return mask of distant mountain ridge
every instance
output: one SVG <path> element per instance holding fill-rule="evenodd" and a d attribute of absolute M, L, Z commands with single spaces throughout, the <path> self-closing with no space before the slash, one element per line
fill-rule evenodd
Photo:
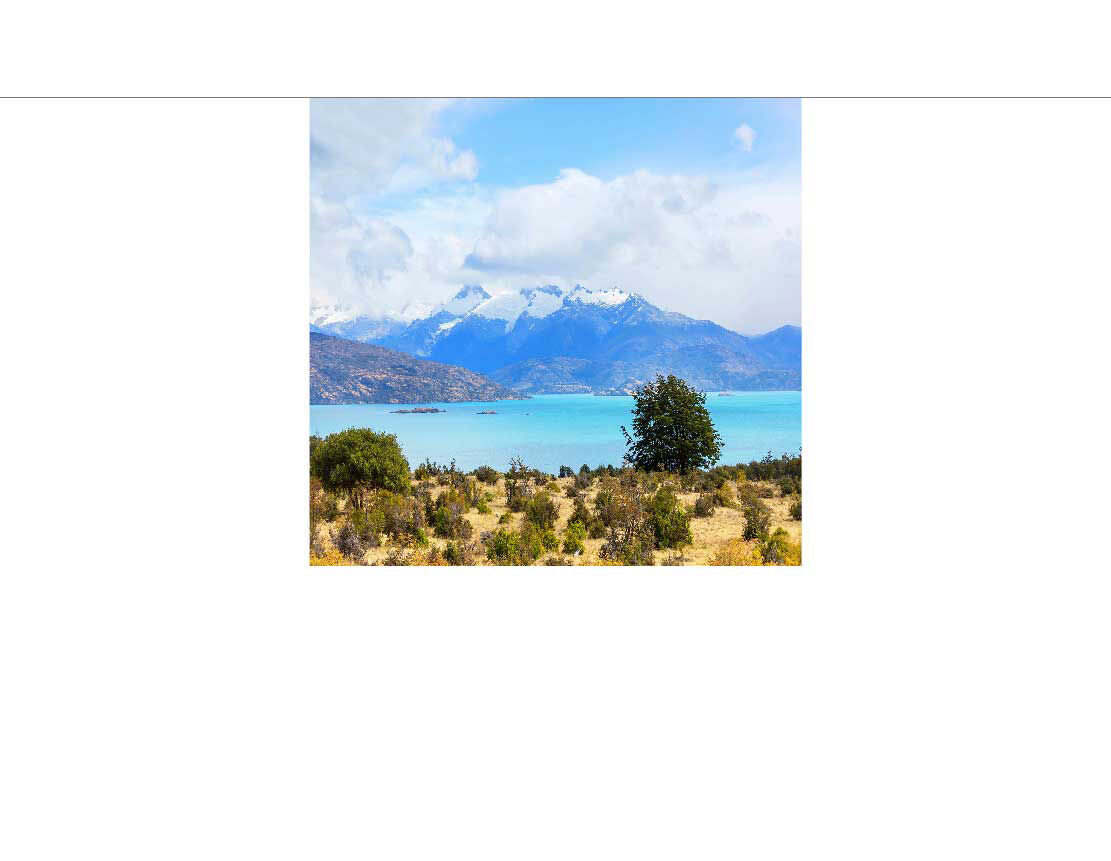
<path fill-rule="evenodd" d="M 377 345 L 362 343 L 316 332 L 310 332 L 310 404 L 417 403 L 522 399 L 522 394 L 465 368 L 421 359 Z"/>
<path fill-rule="evenodd" d="M 801 388 L 801 328 L 788 325 L 760 336 L 746 337 L 706 320 L 697 320 L 658 308 L 639 295 L 618 290 L 592 291 L 579 286 L 569 290 L 552 285 L 493 296 L 480 286 L 469 284 L 428 316 L 390 334 L 374 339 L 375 343 L 416 356 L 468 368 L 523 393 L 627 390 L 651 379 L 658 373 L 673 373 L 704 389 L 768 390 Z"/>

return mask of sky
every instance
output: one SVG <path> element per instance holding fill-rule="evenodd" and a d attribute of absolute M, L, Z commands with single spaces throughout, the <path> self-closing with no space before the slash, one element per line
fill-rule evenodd
<path fill-rule="evenodd" d="M 793 99 L 312 100 L 310 110 L 310 295 L 313 317 L 343 320 L 357 315 L 410 320 L 427 314 L 466 284 L 480 284 L 492 294 L 547 284 L 636 292 L 661 307 L 752 335 L 801 320 L 800 101 Z"/>

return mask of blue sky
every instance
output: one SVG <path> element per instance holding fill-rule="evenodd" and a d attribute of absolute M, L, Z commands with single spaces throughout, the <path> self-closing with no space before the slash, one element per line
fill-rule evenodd
<path fill-rule="evenodd" d="M 313 306 L 333 314 L 412 317 L 425 313 L 465 283 L 481 283 L 494 293 L 545 283 L 579 283 L 599 289 L 615 286 L 641 293 L 661 306 L 752 333 L 799 321 L 800 219 L 800 103 L 796 100 L 724 99 L 542 99 L 534 100 L 313 100 L 311 134 Z"/>

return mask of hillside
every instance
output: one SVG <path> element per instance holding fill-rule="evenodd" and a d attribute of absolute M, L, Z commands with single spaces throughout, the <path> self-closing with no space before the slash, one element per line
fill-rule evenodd
<path fill-rule="evenodd" d="M 415 321 L 401 331 L 376 340 L 384 346 L 437 361 L 467 366 L 521 392 L 605 391 L 634 387 L 660 374 L 673 373 L 704 389 L 772 390 L 801 388 L 801 329 L 790 325 L 758 337 L 746 337 L 707 320 L 697 320 L 658 308 L 639 295 L 618 290 L 591 291 L 579 286 L 568 291 L 552 285 L 492 296 L 479 286 L 468 286 L 426 318 Z"/>
<path fill-rule="evenodd" d="M 522 395 L 477 373 L 455 366 L 421 359 L 376 345 L 355 342 L 317 332 L 310 332 L 310 404 L 415 403 L 520 399 Z"/>

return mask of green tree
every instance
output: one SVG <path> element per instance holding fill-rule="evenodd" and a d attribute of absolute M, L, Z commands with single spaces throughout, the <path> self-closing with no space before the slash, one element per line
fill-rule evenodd
<path fill-rule="evenodd" d="M 310 462 L 311 474 L 319 478 L 325 490 L 347 494 L 356 510 L 361 510 L 366 492 L 376 489 L 382 489 L 404 494 L 409 491 L 409 467 L 395 436 L 361 428 L 352 429 L 329 435 L 313 449 Z"/>
<path fill-rule="evenodd" d="M 706 396 L 673 375 L 658 375 L 655 382 L 647 384 L 634 394 L 635 403 L 632 435 L 622 426 L 627 443 L 627 459 L 639 470 L 681 473 L 712 466 L 720 456 L 721 438 L 714 426 L 705 405 Z"/>

